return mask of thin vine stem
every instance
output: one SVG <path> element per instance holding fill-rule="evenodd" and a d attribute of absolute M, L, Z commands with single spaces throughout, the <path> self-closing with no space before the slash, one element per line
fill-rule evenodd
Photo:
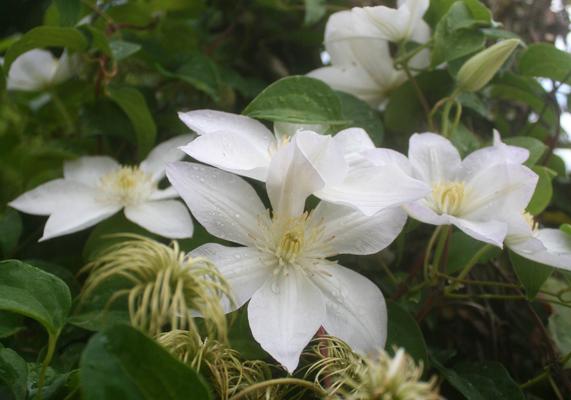
<path fill-rule="evenodd" d="M 42 363 L 40 372 L 39 374 L 37 390 L 36 396 L 36 400 L 41 400 L 43 396 L 42 391 L 45 381 L 46 372 L 49 365 L 50 364 L 54 354 L 56 346 L 58 335 L 50 334 L 48 340 L 48 345 L 46 355 Z"/>
<path fill-rule="evenodd" d="M 301 379 L 295 378 L 278 378 L 262 382 L 249 386 L 240 392 L 230 398 L 229 400 L 238 400 L 243 398 L 249 394 L 272 386 L 281 385 L 285 385 L 289 384 L 307 388 L 313 391 L 321 397 L 327 396 L 327 392 L 310 382 Z"/>

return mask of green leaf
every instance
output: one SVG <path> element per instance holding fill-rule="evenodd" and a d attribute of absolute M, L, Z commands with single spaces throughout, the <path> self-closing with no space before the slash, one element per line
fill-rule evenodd
<path fill-rule="evenodd" d="M 135 329 L 126 325 L 115 325 L 95 335 L 89 342 L 82 355 L 80 363 L 80 380 L 84 399 L 89 400 L 121 399 L 128 400 L 137 400 L 141 399 L 188 400 L 189 396 L 194 400 L 202 400 L 211 399 L 209 392 L 199 375 L 194 371 L 174 358 L 170 354 L 151 339 Z"/>
<path fill-rule="evenodd" d="M 63 47 L 72 51 L 80 51 L 87 48 L 88 43 L 84 35 L 78 29 L 66 27 L 40 26 L 32 29 L 22 36 L 22 38 L 13 44 L 7 51 L 4 62 L 4 70 L 9 71 L 11 65 L 18 56 L 28 51 L 36 48 L 55 47 Z"/>
<path fill-rule="evenodd" d="M 432 359 L 433 364 L 445 379 L 468 400 L 524 400 L 525 398 L 522 391 L 502 364 L 495 362 L 486 362 L 475 364 L 460 364 L 451 369 L 445 367 L 433 358 Z"/>
<path fill-rule="evenodd" d="M 447 273 L 449 274 L 453 274 L 461 270 L 470 260 L 474 256 L 485 247 L 488 247 L 488 250 L 483 252 L 484 253 L 480 255 L 478 263 L 484 263 L 489 261 L 500 253 L 500 248 L 489 246 L 485 243 L 475 239 L 461 231 L 456 231 L 451 236 L 449 242 Z"/>
<path fill-rule="evenodd" d="M 342 114 L 344 119 L 349 121 L 344 128 L 357 127 L 363 128 L 369 135 L 373 141 L 377 146 L 381 144 L 384 136 L 384 128 L 378 112 L 370 107 L 367 103 L 349 94 L 341 92 L 336 92 L 341 102 Z"/>
<path fill-rule="evenodd" d="M 0 398 L 8 400 L 25 400 L 27 393 L 27 379 L 28 373 L 26 361 L 19 356 L 15 351 L 7 348 L 0 348 Z"/>
<path fill-rule="evenodd" d="M 429 7 L 427 11 L 424 16 L 425 21 L 432 27 L 435 28 L 440 20 L 444 17 L 449 10 L 452 5 L 459 0 L 431 0 Z"/>
<path fill-rule="evenodd" d="M 422 361 L 426 366 L 428 359 L 426 345 L 423 335 L 416 321 L 399 303 L 390 302 L 387 304 L 388 322 L 388 330 L 386 347 L 388 351 L 392 353 L 395 346 L 404 348 L 415 360 Z"/>
<path fill-rule="evenodd" d="M 108 43 L 112 54 L 115 60 L 119 61 L 124 59 L 138 52 L 142 48 L 139 44 L 121 40 L 115 40 Z"/>
<path fill-rule="evenodd" d="M 16 247 L 22 232 L 22 221 L 19 213 L 11 208 L 7 208 L 4 214 L 0 215 L 0 252 L 7 257 Z"/>
<path fill-rule="evenodd" d="M 0 338 L 8 337 L 16 333 L 24 328 L 24 318 L 22 315 L 6 312 L 4 311 L 0 311 Z"/>
<path fill-rule="evenodd" d="M 197 89 L 209 95 L 215 101 L 219 101 L 221 88 L 220 81 L 220 73 L 216 64 L 208 57 L 201 54 L 195 54 L 174 72 L 169 71 L 157 63 L 156 66 L 157 70 L 163 75 L 167 77 L 183 81 L 191 85 Z"/>
<path fill-rule="evenodd" d="M 143 159 L 152 148 L 155 142 L 157 131 L 156 125 L 143 95 L 137 89 L 130 87 L 109 87 L 108 90 L 110 99 L 114 101 L 123 111 L 128 117 L 135 131 L 137 138 L 139 159 Z"/>
<path fill-rule="evenodd" d="M 519 70 L 522 75 L 547 78 L 562 82 L 571 82 L 571 54 L 556 48 L 552 44 L 541 43 L 530 45 L 522 55 L 519 61 Z"/>
<path fill-rule="evenodd" d="M 80 0 L 54 0 L 59 14 L 59 19 L 60 25 L 65 26 L 73 26 L 78 22 L 80 14 L 81 9 L 81 5 Z"/>
<path fill-rule="evenodd" d="M 570 235 L 571 235 L 571 224 L 563 224 L 560 226 L 560 230 Z"/>
<path fill-rule="evenodd" d="M 540 166 L 533 166 L 532 170 L 540 177 L 536 187 L 534 194 L 527 207 L 527 211 L 533 215 L 538 215 L 550 204 L 553 194 L 552 179 L 556 176 L 555 172 L 546 167 Z"/>
<path fill-rule="evenodd" d="M 306 25 L 310 25 L 318 21 L 325 15 L 326 11 L 326 7 L 325 0 L 304 0 L 305 6 L 305 13 L 304 22 Z"/>
<path fill-rule="evenodd" d="M 529 156 L 525 163 L 526 166 L 530 167 L 536 164 L 541 158 L 544 154 L 548 147 L 542 142 L 532 137 L 517 136 L 515 137 L 510 137 L 503 140 L 506 144 L 519 147 L 526 148 L 529 152 Z"/>
<path fill-rule="evenodd" d="M 533 300 L 544 282 L 548 279 L 552 272 L 553 268 L 525 258 L 510 250 L 509 253 L 510 261 L 519 280 L 524 287 L 528 298 Z"/>
<path fill-rule="evenodd" d="M 0 261 L 0 310 L 18 314 L 34 319 L 44 326 L 48 333 L 52 336 L 57 336 L 65 324 L 71 305 L 71 297 L 69 289 L 63 281 L 51 274 L 17 260 Z"/>
<path fill-rule="evenodd" d="M 266 88 L 247 106 L 243 113 L 253 118 L 286 122 L 314 124 L 324 123 L 329 124 L 340 124 L 344 123 L 341 110 L 341 104 L 338 96 L 328 85 L 316 79 L 302 76 L 290 76 L 279 80 Z"/>

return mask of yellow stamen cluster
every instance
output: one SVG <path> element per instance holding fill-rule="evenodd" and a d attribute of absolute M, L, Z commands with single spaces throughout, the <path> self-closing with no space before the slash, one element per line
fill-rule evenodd
<path fill-rule="evenodd" d="M 108 305 L 125 295 L 128 299 L 129 314 L 132 325 L 154 335 L 166 330 L 189 329 L 197 330 L 192 313 L 199 312 L 205 319 L 205 325 L 210 337 L 215 337 L 226 341 L 227 325 L 221 301 L 223 297 L 231 299 L 230 288 L 216 267 L 206 258 L 191 258 L 180 251 L 176 241 L 169 246 L 138 235 L 122 235 L 130 240 L 123 241 L 110 247 L 81 271 L 89 273 L 81 295 L 82 300 L 90 296 L 97 287 L 112 278 L 123 278 L 129 282 L 129 287 L 118 291 L 109 299 Z"/>
<path fill-rule="evenodd" d="M 436 211 L 442 214 L 457 215 L 461 209 L 465 194 L 465 186 L 463 182 L 441 182 L 432 186 L 432 202 Z"/>
<path fill-rule="evenodd" d="M 425 382 L 420 380 L 422 375 L 422 365 L 417 365 L 411 357 L 405 353 L 403 349 L 398 349 L 393 358 L 381 349 L 374 357 L 365 357 L 352 352 L 348 345 L 336 338 L 330 337 L 320 337 L 315 339 L 308 355 L 318 360 L 307 370 L 306 376 L 313 376 L 316 383 L 329 393 L 329 398 L 348 400 L 441 400 L 435 378 Z"/>
<path fill-rule="evenodd" d="M 217 398 L 227 400 L 248 386 L 268 380 L 272 378 L 272 367 L 263 361 L 255 360 L 244 361 L 240 359 L 239 353 L 223 343 L 208 339 L 203 340 L 193 331 L 176 330 L 158 335 L 158 342 L 179 360 L 208 377 L 217 394 Z M 287 388 L 280 386 L 271 386 L 262 391 L 258 391 L 242 398 L 251 400 L 264 399 L 284 399 Z"/>
<path fill-rule="evenodd" d="M 150 175 L 135 166 L 124 166 L 105 175 L 100 179 L 99 186 L 102 201 L 112 202 L 125 206 L 138 204 L 146 200 L 156 188 L 156 183 L 154 183 Z"/>

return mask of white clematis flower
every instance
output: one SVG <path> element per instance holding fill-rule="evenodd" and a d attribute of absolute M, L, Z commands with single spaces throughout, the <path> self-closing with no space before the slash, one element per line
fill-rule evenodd
<path fill-rule="evenodd" d="M 179 196 L 172 187 L 162 190 L 158 188 L 159 181 L 164 177 L 166 163 L 182 159 L 185 154 L 176 148 L 192 139 L 192 135 L 182 135 L 164 142 L 151 151 L 147 158 L 138 166 L 122 166 L 110 157 L 102 156 L 82 157 L 64 164 L 64 177 L 45 183 L 10 202 L 10 206 L 23 212 L 36 215 L 49 215 L 41 241 L 79 231 L 94 225 L 123 209 L 127 219 L 156 234 L 171 238 L 184 238 L 192 236 L 193 226 L 188 211 L 182 202 L 173 199 Z"/>
<path fill-rule="evenodd" d="M 313 148 L 304 149 L 303 146 L 309 146 L 309 141 L 303 141 L 298 144 L 309 159 L 308 163 L 312 168 L 316 168 L 326 184 L 313 194 L 327 201 L 357 208 L 366 214 L 371 215 L 382 209 L 407 203 L 425 196 L 430 190 L 426 184 L 407 175 L 396 162 L 388 161 L 381 165 L 375 165 L 367 161 L 362 153 L 376 148 L 365 131 L 359 128 L 348 128 L 332 136 L 319 135 L 309 131 L 298 131 L 294 137 L 304 132 L 311 136 L 321 138 L 324 149 L 329 149 L 342 155 L 337 161 L 335 175 L 325 168 L 320 167 L 320 152 L 313 156 Z M 198 110 L 178 114 L 182 121 L 200 136 L 181 149 L 196 160 L 212 165 L 223 170 L 266 182 L 269 177 L 269 167 L 279 150 L 289 145 L 291 138 L 286 136 L 278 138 L 260 122 L 245 116 L 210 110 Z"/>
<path fill-rule="evenodd" d="M 454 225 L 476 239 L 501 247 L 508 230 L 508 225 L 505 221 L 505 216 L 517 210 L 524 210 L 532 196 L 538 179 L 537 175 L 522 165 L 503 162 L 505 155 L 504 149 L 485 148 L 474 152 L 462 160 L 457 150 L 449 141 L 436 133 L 413 134 L 409 143 L 409 158 L 377 150 L 369 152 L 369 159 L 374 162 L 384 161 L 388 158 L 398 159 L 402 170 L 423 181 L 433 189 L 426 197 L 405 206 L 410 216 L 423 222 L 436 225 Z"/>
<path fill-rule="evenodd" d="M 341 11 L 331 15 L 327 23 L 325 31 L 325 47 L 331 58 L 331 66 L 319 68 L 306 75 L 323 81 L 334 89 L 351 94 L 377 108 L 382 106 L 389 92 L 397 87 L 406 80 L 406 74 L 402 71 L 397 71 L 394 66 L 387 42 L 379 38 L 361 37 L 356 27 L 353 14 L 349 11 Z"/>
<path fill-rule="evenodd" d="M 320 162 L 335 175 L 343 163 L 334 147 L 328 146 L 329 138 L 303 131 L 295 135 L 289 145 L 279 149 L 271 161 L 266 188 L 274 212 L 270 214 L 252 187 L 241 178 L 229 173 L 199 164 L 180 162 L 169 164 L 166 175 L 199 222 L 214 236 L 240 244 L 242 247 L 229 247 L 216 244 L 205 244 L 190 255 L 207 257 L 216 264 L 233 289 L 234 307 L 227 306 L 228 312 L 249 301 L 248 316 L 253 335 L 263 348 L 291 372 L 298 366 L 300 354 L 322 325 L 329 333 L 342 339 L 358 351 L 365 352 L 384 346 L 386 335 L 386 308 L 383 296 L 378 287 L 363 276 L 328 259 L 338 254 L 373 254 L 388 246 L 400 232 L 406 220 L 406 213 L 400 208 L 387 209 L 368 217 L 347 207 L 322 202 L 311 212 L 303 212 L 306 198 L 324 185 L 325 179 L 314 166 L 316 154 Z"/>
<path fill-rule="evenodd" d="M 404 41 L 413 41 L 421 44 L 425 43 L 429 40 L 431 33 L 430 28 L 427 23 L 422 19 L 429 6 L 429 0 L 399 0 L 397 9 L 390 8 L 385 6 L 365 7 L 356 7 L 351 10 L 354 19 L 353 23 L 361 35 L 375 37 L 387 40 L 396 43 Z"/>
<path fill-rule="evenodd" d="M 33 91 L 42 90 L 63 82 L 72 77 L 75 72 L 75 64 L 74 57 L 70 57 L 65 51 L 59 59 L 55 58 L 50 51 L 39 49 L 34 49 L 20 55 L 11 65 L 7 78 L 7 90 Z"/>

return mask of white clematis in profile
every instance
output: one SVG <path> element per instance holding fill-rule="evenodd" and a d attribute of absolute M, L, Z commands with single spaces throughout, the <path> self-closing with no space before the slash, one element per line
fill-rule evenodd
<path fill-rule="evenodd" d="M 331 58 L 331 66 L 327 66 L 308 72 L 308 76 L 321 80 L 334 89 L 351 94 L 377 108 L 382 106 L 391 90 L 395 89 L 406 80 L 406 73 L 395 69 L 388 44 L 385 40 L 368 37 L 360 37 L 354 22 L 354 15 L 349 11 L 341 11 L 331 15 L 327 23 L 325 31 L 325 48 Z"/>
<path fill-rule="evenodd" d="M 362 36 L 374 37 L 387 40 L 396 43 L 407 41 L 413 41 L 420 44 L 426 43 L 430 38 L 431 33 L 430 28 L 427 23 L 422 19 L 429 6 L 429 0 L 398 0 L 398 8 L 396 9 L 384 6 L 364 7 L 356 7 L 351 10 L 353 17 L 353 24 Z"/>
<path fill-rule="evenodd" d="M 367 161 L 362 154 L 376 147 L 365 131 L 359 128 L 348 128 L 333 136 L 319 135 L 310 131 L 298 130 L 294 137 L 301 133 L 319 136 L 323 139 L 322 146 L 343 155 L 337 161 L 337 174 L 331 174 L 320 167 L 319 159 L 309 161 L 312 167 L 317 167 L 325 183 L 314 195 L 330 202 L 354 207 L 369 215 L 373 214 L 382 209 L 404 204 L 418 199 L 426 195 L 430 189 L 425 183 L 411 177 L 402 170 L 397 163 L 388 161 L 382 165 L 375 165 Z M 288 146 L 293 139 L 288 136 L 276 136 L 260 122 L 249 117 L 211 110 L 197 110 L 179 114 L 180 119 L 191 129 L 197 133 L 199 137 L 180 149 L 197 160 L 229 172 L 266 182 L 269 177 L 269 168 L 279 150 Z"/>
<path fill-rule="evenodd" d="M 300 132 L 293 137 L 289 145 L 277 150 L 268 169 L 266 187 L 273 211 L 268 211 L 252 187 L 240 177 L 211 167 L 185 162 L 172 163 L 167 168 L 167 177 L 186 203 L 197 220 L 214 236 L 237 243 L 241 247 L 229 247 L 216 244 L 205 244 L 190 254 L 206 256 L 215 263 L 232 287 L 235 303 L 226 310 L 231 311 L 248 302 L 248 317 L 253 336 L 264 349 L 291 372 L 296 369 L 302 351 L 322 325 L 329 334 L 339 337 L 357 351 L 366 352 L 383 346 L 386 339 L 386 308 L 383 296 L 378 287 L 363 276 L 328 259 L 339 254 L 373 254 L 388 246 L 400 232 L 406 220 L 406 213 L 399 207 L 387 209 L 368 217 L 348 207 L 322 202 L 311 212 L 304 211 L 305 200 L 309 195 L 322 187 L 326 178 L 314 166 L 317 162 L 333 175 L 342 172 L 343 156 L 328 144 L 328 138 L 311 132 Z"/>
<path fill-rule="evenodd" d="M 45 183 L 13 200 L 9 205 L 18 210 L 33 215 L 49 215 L 41 240 L 45 240 L 79 231 L 92 226 L 123 209 L 127 219 L 156 234 L 170 238 L 184 238 L 192 236 L 193 228 L 191 217 L 183 203 L 173 199 L 179 196 L 172 187 L 162 190 L 158 188 L 158 184 L 165 175 L 166 163 L 182 159 L 185 154 L 176 148 L 192 139 L 192 135 L 182 135 L 164 142 L 151 151 L 147 158 L 138 166 L 122 166 L 110 157 L 102 156 L 82 157 L 64 164 L 64 177 Z"/>
<path fill-rule="evenodd" d="M 508 231 L 508 225 L 505 221 L 506 216 L 525 209 L 533 194 L 538 178 L 534 172 L 522 165 L 505 163 L 505 149 L 485 148 L 475 151 L 462 160 L 457 150 L 449 141 L 436 133 L 413 134 L 410 139 L 408 158 L 381 150 L 374 150 L 368 153 L 369 160 L 376 163 L 385 162 L 389 158 L 399 162 L 402 170 L 423 181 L 431 187 L 431 192 L 424 198 L 404 206 L 411 217 L 423 222 L 436 225 L 454 225 L 475 239 L 501 247 Z"/>
<path fill-rule="evenodd" d="M 11 64 L 7 79 L 7 90 L 33 91 L 42 90 L 63 82 L 69 79 L 76 73 L 75 68 L 76 63 L 74 57 L 71 57 L 64 51 L 59 59 L 53 56 L 51 52 L 41 49 L 34 49 L 22 54 Z"/>

